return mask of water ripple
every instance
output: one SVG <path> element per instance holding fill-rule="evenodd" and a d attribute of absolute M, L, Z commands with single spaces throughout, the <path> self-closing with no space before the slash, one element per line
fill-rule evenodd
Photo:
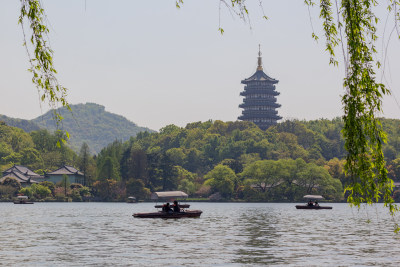
<path fill-rule="evenodd" d="M 36 203 L 32 205 L 14 205 L 10 203 L 0 203 L 0 230 L 0 265 L 9 266 L 186 266 L 256 266 L 284 266 L 398 266 L 400 262 L 400 254 L 399 237 L 393 233 L 393 221 L 382 206 L 360 210 L 351 209 L 345 204 L 334 204 L 334 210 L 295 210 L 294 204 L 234 203 L 192 203 L 193 208 L 204 210 L 201 218 L 193 219 L 189 218 L 168 220 L 156 219 L 138 219 L 131 216 L 135 212 L 144 212 L 153 210 L 153 203 L 134 204 L 118 203 Z"/>

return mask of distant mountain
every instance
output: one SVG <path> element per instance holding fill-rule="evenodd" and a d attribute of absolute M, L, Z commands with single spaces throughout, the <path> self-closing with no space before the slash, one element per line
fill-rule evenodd
<path fill-rule="evenodd" d="M 9 126 L 20 128 L 24 130 L 25 132 L 29 132 L 37 130 L 41 129 L 40 128 L 35 122 L 28 120 L 13 118 L 8 117 L 4 115 L 0 115 L 0 121 L 2 121 L 4 122 Z"/>
<path fill-rule="evenodd" d="M 92 153 L 97 153 L 106 146 L 116 140 L 126 141 L 132 136 L 136 136 L 137 133 L 144 131 L 155 132 L 147 128 L 138 126 L 134 123 L 122 116 L 105 111 L 105 107 L 101 105 L 93 103 L 70 105 L 72 112 L 69 111 L 65 108 L 60 108 L 58 109 L 63 118 L 61 129 L 68 131 L 70 135 L 69 144 L 74 151 L 79 152 L 82 143 L 85 142 L 89 145 Z M 31 121 L 41 128 L 45 128 L 52 132 L 57 128 L 54 120 L 52 110 L 43 115 Z"/>

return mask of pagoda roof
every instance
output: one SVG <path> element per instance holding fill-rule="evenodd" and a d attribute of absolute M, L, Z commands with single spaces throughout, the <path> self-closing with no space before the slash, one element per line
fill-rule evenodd
<path fill-rule="evenodd" d="M 241 81 L 241 83 L 245 84 L 249 83 L 253 81 L 266 81 L 274 84 L 279 82 L 279 81 L 270 77 L 265 73 L 264 74 L 263 70 L 258 69 L 252 76 L 248 78 Z"/>

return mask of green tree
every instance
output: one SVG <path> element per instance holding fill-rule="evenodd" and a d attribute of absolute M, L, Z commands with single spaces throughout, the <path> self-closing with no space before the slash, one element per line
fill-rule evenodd
<path fill-rule="evenodd" d="M 10 186 L 14 188 L 16 189 L 14 190 L 18 190 L 17 191 L 21 189 L 21 185 L 19 181 L 15 178 L 10 177 L 6 177 L 1 183 L 1 185 L 6 186 Z"/>
<path fill-rule="evenodd" d="M 285 178 L 289 176 L 289 173 L 286 167 L 282 163 L 281 161 L 266 160 L 262 160 L 253 163 L 246 167 L 240 175 L 245 179 L 247 184 L 251 184 L 258 189 L 263 192 L 269 192 L 275 187 L 283 182 Z"/>
<path fill-rule="evenodd" d="M 204 184 L 210 186 L 213 193 L 215 192 L 219 192 L 220 193 L 222 197 L 227 198 L 227 199 L 231 197 L 234 191 L 234 182 L 237 178 L 237 177 L 234 171 L 228 167 L 224 165 L 217 165 L 214 169 L 207 173 L 204 177 L 206 180 Z"/>
<path fill-rule="evenodd" d="M 83 172 L 84 176 L 84 178 L 83 185 L 87 185 L 87 174 L 89 169 L 90 159 L 91 159 L 89 146 L 88 146 L 86 142 L 84 142 L 81 147 L 79 156 L 78 161 L 79 165 L 78 165 L 80 170 Z"/>
<path fill-rule="evenodd" d="M 39 184 L 46 187 L 50 189 L 51 193 L 51 195 L 53 195 L 54 197 L 55 191 L 55 184 L 49 181 L 42 181 L 44 182 L 40 182 Z"/>
<path fill-rule="evenodd" d="M 68 178 L 68 176 L 64 174 L 61 181 L 60 180 L 60 185 L 63 189 L 64 187 L 64 195 L 66 198 L 67 194 L 67 190 L 70 186 L 69 176 Z"/>
<path fill-rule="evenodd" d="M 51 195 L 51 190 L 47 187 L 40 184 L 32 184 L 31 188 L 33 196 L 36 198 L 41 199 L 43 199 Z"/>
<path fill-rule="evenodd" d="M 117 163 L 114 159 L 110 157 L 106 157 L 106 158 L 103 164 L 100 169 L 100 173 L 99 173 L 98 177 L 102 179 L 110 179 L 110 178 L 114 179 L 118 179 L 119 177 L 118 169 L 117 167 Z"/>
<path fill-rule="evenodd" d="M 126 191 L 127 195 L 136 197 L 137 200 L 142 199 L 147 199 L 150 195 L 151 192 L 150 191 L 147 187 L 146 189 L 144 182 L 141 180 L 132 178 L 128 180 L 126 184 Z"/>

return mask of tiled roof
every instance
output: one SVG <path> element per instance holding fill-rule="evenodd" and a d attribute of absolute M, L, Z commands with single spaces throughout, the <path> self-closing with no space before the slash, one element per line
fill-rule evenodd
<path fill-rule="evenodd" d="M 26 182 L 35 183 L 39 183 L 33 179 L 32 179 L 17 171 L 13 171 L 9 172 L 0 179 L 1 182 L 5 180 L 5 178 L 9 178 L 8 177 L 17 179 L 18 182 L 23 183 L 28 183 Z"/>
<path fill-rule="evenodd" d="M 3 172 L 3 175 L 7 175 L 7 174 L 12 172 L 13 171 L 18 172 L 24 175 L 32 177 L 40 177 L 40 175 L 35 173 L 31 170 L 28 168 L 24 166 L 18 165 L 14 165 L 14 166 L 8 169 Z"/>
<path fill-rule="evenodd" d="M 46 174 L 51 175 L 65 175 L 63 174 L 69 175 L 73 174 L 82 175 L 83 177 L 83 173 L 71 166 L 65 165 L 60 168 L 52 172 Z"/>
<path fill-rule="evenodd" d="M 274 84 L 279 82 L 279 81 L 274 79 L 270 77 L 261 70 L 257 70 L 252 76 L 248 78 L 241 81 L 241 83 L 243 83 L 245 84 L 252 81 L 268 81 Z"/>

